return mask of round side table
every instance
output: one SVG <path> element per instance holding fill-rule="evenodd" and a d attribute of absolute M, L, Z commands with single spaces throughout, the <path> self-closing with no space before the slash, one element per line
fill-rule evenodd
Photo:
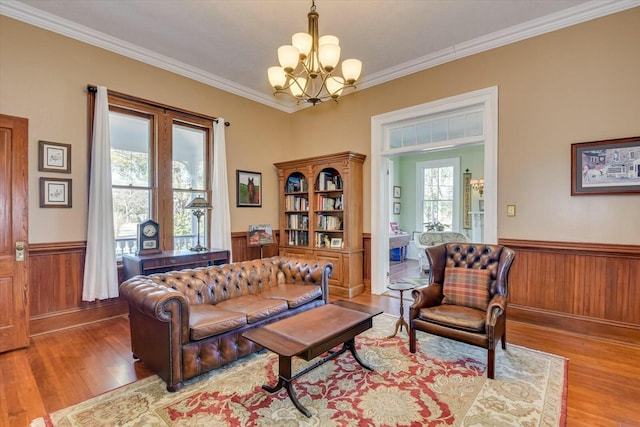
<path fill-rule="evenodd" d="M 403 295 L 404 291 L 413 290 L 416 286 L 416 285 L 404 282 L 398 282 L 387 285 L 387 289 L 400 292 L 400 315 L 398 321 L 396 322 L 395 329 L 394 333 L 387 338 L 395 337 L 398 331 L 402 331 L 403 325 L 408 335 L 409 332 L 409 326 L 404 317 L 404 304 Z"/>

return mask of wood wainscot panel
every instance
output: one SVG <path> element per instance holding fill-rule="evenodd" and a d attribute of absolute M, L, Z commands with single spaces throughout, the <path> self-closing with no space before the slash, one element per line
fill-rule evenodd
<path fill-rule="evenodd" d="M 117 298 L 92 302 L 82 301 L 82 291 L 86 242 L 54 242 L 54 243 L 29 244 L 29 256 L 30 260 L 29 279 L 30 335 L 33 336 L 57 330 L 99 321 L 126 314 L 128 310 L 126 303 Z"/>
<path fill-rule="evenodd" d="M 576 333 L 633 343 L 640 346 L 640 311 L 637 304 L 640 299 L 640 246 L 629 245 L 536 241 L 509 239 L 499 239 L 499 243 L 513 249 L 517 253 L 510 275 L 509 304 L 509 320 L 557 328 Z"/>
<path fill-rule="evenodd" d="M 258 246 L 248 246 L 248 232 L 232 232 L 232 258 L 233 262 L 238 262 L 262 258 L 266 258 L 278 255 L 278 245 L 276 244 L 263 246 L 262 249 Z M 277 230 L 273 230 L 274 238 L 275 242 L 277 242 L 279 238 L 279 233 Z"/>

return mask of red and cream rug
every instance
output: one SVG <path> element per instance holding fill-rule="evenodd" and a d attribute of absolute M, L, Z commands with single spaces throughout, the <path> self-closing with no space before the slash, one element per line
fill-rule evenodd
<path fill-rule="evenodd" d="M 566 417 L 567 359 L 509 344 L 506 351 L 496 349 L 496 380 L 488 380 L 485 375 L 487 351 L 472 346 L 418 332 L 419 350 L 415 355 L 408 352 L 408 336 L 404 332 L 391 339 L 385 338 L 393 329 L 396 318 L 383 315 L 374 318 L 374 328 L 355 338 L 360 357 L 375 369 L 373 373 L 360 367 L 348 352 L 299 378 L 293 384 L 301 403 L 312 412 L 312 418 L 308 419 L 295 408 L 284 389 L 272 395 L 260 388 L 264 384 L 275 385 L 279 361 L 274 353 L 263 351 L 192 381 L 177 393 L 168 393 L 162 380 L 155 376 L 128 385 L 33 421 L 31 426 L 300 426 L 564 426 Z M 297 360 L 296 371 L 311 363 Z"/>

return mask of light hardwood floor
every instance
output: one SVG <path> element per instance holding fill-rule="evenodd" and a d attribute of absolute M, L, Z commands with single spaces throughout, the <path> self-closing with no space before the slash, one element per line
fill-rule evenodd
<path fill-rule="evenodd" d="M 144 365 L 132 359 L 129 344 L 129 326 L 126 316 L 32 338 L 29 348 L 0 354 L 0 426 L 28 426 L 32 419 L 74 404 L 126 384 L 151 375 Z M 508 343 L 569 357 L 567 414 L 569 426 L 640 426 L 640 347 L 598 340 L 532 325 L 508 322 Z M 352 301 L 379 307 L 386 312 L 397 315 L 399 310 L 399 299 L 392 295 L 375 296 L 367 293 L 354 297 Z M 415 263 L 393 263 L 391 280 L 395 281 L 402 277 L 419 277 Z M 404 306 L 406 312 L 411 301 L 407 301 Z"/>

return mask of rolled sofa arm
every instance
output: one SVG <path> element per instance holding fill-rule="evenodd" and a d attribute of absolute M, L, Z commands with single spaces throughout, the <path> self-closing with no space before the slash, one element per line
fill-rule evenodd
<path fill-rule="evenodd" d="M 333 273 L 333 264 L 327 261 L 323 261 L 284 257 L 274 257 L 271 259 L 277 259 L 280 265 L 280 272 L 278 275 L 278 282 L 285 284 L 319 285 L 322 292 L 324 302 L 328 304 L 329 290 L 329 279 Z"/>
<path fill-rule="evenodd" d="M 160 285 L 147 276 L 136 276 L 120 284 L 119 288 L 120 296 L 126 299 L 130 305 L 135 308 L 140 312 L 157 320 L 163 322 L 174 322 L 174 327 L 177 326 L 181 329 L 181 334 L 183 338 L 189 336 L 189 306 L 186 298 L 180 291 Z"/>

